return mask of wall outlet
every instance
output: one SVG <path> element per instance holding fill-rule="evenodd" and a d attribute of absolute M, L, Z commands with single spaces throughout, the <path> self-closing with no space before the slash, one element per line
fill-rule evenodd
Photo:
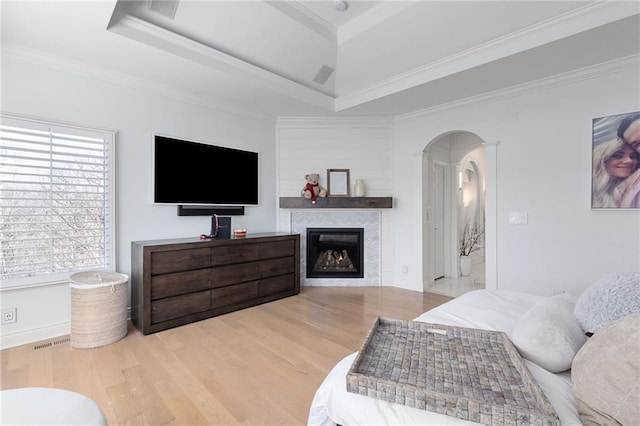
<path fill-rule="evenodd" d="M 408 267 L 407 265 L 403 265 L 401 269 L 403 275 L 408 275 Z"/>
<path fill-rule="evenodd" d="M 565 291 L 561 289 L 552 289 L 552 295 L 557 295 L 565 293 Z"/>
<path fill-rule="evenodd" d="M 8 324 L 17 322 L 17 308 L 9 308 L 7 309 L 3 309 L 1 315 L 2 313 L 2 324 Z"/>

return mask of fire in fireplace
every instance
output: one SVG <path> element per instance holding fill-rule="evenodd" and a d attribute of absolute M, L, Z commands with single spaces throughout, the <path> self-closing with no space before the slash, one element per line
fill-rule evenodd
<path fill-rule="evenodd" d="M 364 228 L 307 228 L 307 278 L 364 278 L 364 255 L 363 244 Z"/>

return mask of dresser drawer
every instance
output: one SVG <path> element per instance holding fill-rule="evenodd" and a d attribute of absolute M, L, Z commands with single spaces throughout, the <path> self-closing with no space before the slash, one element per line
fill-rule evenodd
<path fill-rule="evenodd" d="M 265 259 L 281 257 L 290 256 L 294 256 L 295 252 L 295 241 L 291 240 L 286 241 L 274 242 L 265 243 L 258 244 L 258 255 L 260 259 Z"/>
<path fill-rule="evenodd" d="M 297 294 L 300 288 L 299 234 L 274 233 L 249 234 L 246 238 L 216 239 L 183 238 L 132 242 L 131 283 L 131 322 L 145 335 L 181 325 Z"/>
<path fill-rule="evenodd" d="M 205 311 L 210 310 L 210 290 L 198 292 L 154 301 L 151 302 L 151 323 L 153 324 Z"/>
<path fill-rule="evenodd" d="M 151 275 L 155 275 L 197 269 L 206 268 L 210 266 L 210 262 L 211 248 L 199 248 L 193 249 L 167 251 L 151 252 Z"/>
<path fill-rule="evenodd" d="M 263 278 L 290 273 L 293 273 L 295 270 L 295 261 L 293 256 L 289 257 L 279 258 L 266 261 L 261 261 L 259 265 L 260 277 Z"/>
<path fill-rule="evenodd" d="M 193 271 L 183 272 L 154 276 L 151 280 L 151 299 L 154 300 L 209 289 L 210 285 L 210 269 L 201 269 Z"/>
<path fill-rule="evenodd" d="M 271 278 L 264 279 L 259 281 L 259 287 L 258 296 L 260 297 L 278 293 L 295 289 L 295 279 L 294 274 L 290 274 L 286 275 L 283 275 Z"/>
<path fill-rule="evenodd" d="M 251 282 L 222 287 L 211 290 L 211 308 L 217 308 L 249 300 L 254 299 L 258 296 L 258 282 Z"/>
<path fill-rule="evenodd" d="M 260 262 L 249 262 L 240 264 L 232 265 L 218 266 L 210 269 L 211 273 L 211 288 L 215 288 L 225 286 L 231 284 L 255 280 L 260 278 Z"/>
<path fill-rule="evenodd" d="M 237 244 L 235 245 L 229 245 L 221 247 L 213 247 L 211 250 L 211 258 L 210 263 L 215 266 L 220 265 L 242 263 L 257 260 L 257 249 L 255 244 L 252 245 L 248 244 Z"/>

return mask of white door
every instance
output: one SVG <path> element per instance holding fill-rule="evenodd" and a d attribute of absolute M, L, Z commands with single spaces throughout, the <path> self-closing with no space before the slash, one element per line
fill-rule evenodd
<path fill-rule="evenodd" d="M 433 188 L 434 200 L 433 223 L 434 247 L 434 280 L 445 276 L 445 259 L 444 236 L 444 167 L 440 166 L 434 164 Z"/>

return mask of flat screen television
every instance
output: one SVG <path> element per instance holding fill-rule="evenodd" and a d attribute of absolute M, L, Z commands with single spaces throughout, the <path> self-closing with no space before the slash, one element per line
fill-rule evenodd
<path fill-rule="evenodd" d="M 258 153 L 254 152 L 218 146 L 159 135 L 153 135 L 153 202 L 159 204 L 190 205 L 228 205 L 235 206 L 258 205 L 259 185 L 259 170 Z"/>

